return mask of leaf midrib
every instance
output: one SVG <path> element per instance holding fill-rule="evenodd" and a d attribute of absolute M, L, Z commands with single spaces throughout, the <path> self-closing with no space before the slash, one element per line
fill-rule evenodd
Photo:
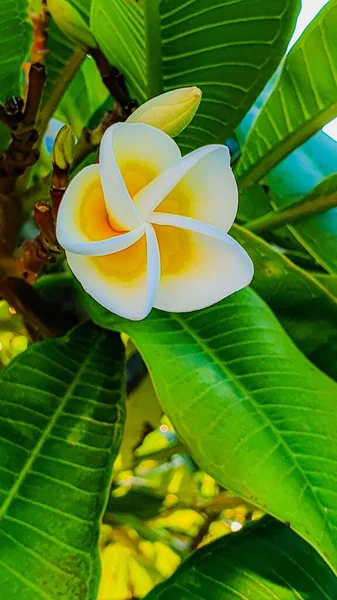
<path fill-rule="evenodd" d="M 295 467 L 311 491 L 315 498 L 324 522 L 328 525 L 330 531 L 331 533 L 331 526 L 326 514 L 324 512 L 323 507 L 312 486 L 312 484 L 305 473 L 278 430 L 277 430 L 272 422 L 261 408 L 259 404 L 255 402 L 250 390 L 249 390 L 238 381 L 229 369 L 225 367 L 224 363 L 220 360 L 215 352 L 207 346 L 201 337 L 192 329 L 175 313 L 170 313 L 170 317 L 174 320 L 201 346 L 203 350 L 228 378 L 238 387 L 260 415 L 269 426 L 280 443 L 285 450 L 292 461 Z"/>
<path fill-rule="evenodd" d="M 161 94 L 163 91 L 162 68 L 162 45 L 161 34 L 160 9 L 159 0 L 144 0 L 145 41 L 146 51 L 147 85 L 147 92 L 148 98 L 151 98 Z"/>
<path fill-rule="evenodd" d="M 241 193 L 258 181 L 262 181 L 265 176 L 293 150 L 300 146 L 317 132 L 327 123 L 336 116 L 337 110 L 337 102 L 319 113 L 315 118 L 305 122 L 301 127 L 292 131 L 265 154 L 263 156 L 259 156 L 257 161 L 250 164 L 246 171 L 244 167 L 240 175 L 240 168 L 244 163 L 240 160 L 236 170 L 238 183 Z M 244 154 L 245 148 L 249 141 L 249 136 L 242 150 Z M 247 158 L 251 161 L 250 151 Z"/>
<path fill-rule="evenodd" d="M 17 480 L 11 489 L 5 501 L 0 509 L 0 520 L 4 517 L 21 486 L 39 454 L 42 447 L 63 411 L 74 389 L 81 377 L 89 362 L 92 355 L 100 343 L 104 336 L 104 333 L 98 335 L 94 343 L 90 346 L 88 354 L 80 366 L 71 384 L 65 394 L 58 408 L 55 412 L 48 425 L 42 434 L 40 439 L 32 451 L 30 457 L 26 462 Z"/>

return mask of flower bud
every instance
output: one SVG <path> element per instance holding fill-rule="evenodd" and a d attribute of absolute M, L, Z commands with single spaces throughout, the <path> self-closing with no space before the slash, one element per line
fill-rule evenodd
<path fill-rule="evenodd" d="M 200 104 L 202 93 L 200 89 L 196 87 L 188 87 L 167 92 L 150 100 L 138 108 L 127 120 L 128 123 L 144 123 L 160 129 L 172 137 L 175 137 L 183 131 L 193 118 Z"/>
<path fill-rule="evenodd" d="M 86 50 L 89 48 L 96 48 L 97 44 L 90 30 L 90 28 L 81 14 L 72 6 L 68 0 L 48 0 L 48 8 L 53 18 L 57 25 L 66 36 L 78 46 Z"/>
<path fill-rule="evenodd" d="M 57 135 L 55 140 L 53 149 L 52 154 L 52 160 L 53 164 L 57 166 L 61 170 L 65 170 L 69 169 L 70 165 L 72 164 L 73 160 L 75 141 L 74 135 L 70 126 L 65 124 L 60 130 Z"/>

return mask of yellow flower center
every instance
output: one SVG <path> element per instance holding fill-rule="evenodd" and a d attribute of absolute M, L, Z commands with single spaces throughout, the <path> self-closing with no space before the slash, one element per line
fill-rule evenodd
<path fill-rule="evenodd" d="M 116 253 L 99 257 L 90 257 L 95 267 L 104 277 L 116 279 L 126 284 L 128 283 L 132 284 L 134 281 L 143 276 L 146 269 L 147 257 L 147 251 L 146 238 L 145 234 L 140 240 L 126 249 Z"/>
<path fill-rule="evenodd" d="M 156 177 L 158 173 L 153 169 L 147 165 L 140 163 L 131 162 L 127 162 L 119 166 L 119 168 L 127 189 L 132 199 L 141 189 L 142 189 L 152 181 Z"/>

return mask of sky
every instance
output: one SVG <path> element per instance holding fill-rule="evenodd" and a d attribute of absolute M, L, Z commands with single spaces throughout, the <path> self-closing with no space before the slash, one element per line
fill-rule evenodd
<path fill-rule="evenodd" d="M 302 0 L 302 9 L 299 17 L 294 35 L 291 41 L 292 46 L 300 36 L 302 32 L 315 16 L 321 9 L 329 0 Z M 337 119 L 335 119 L 325 126 L 323 130 L 334 139 L 337 140 Z"/>

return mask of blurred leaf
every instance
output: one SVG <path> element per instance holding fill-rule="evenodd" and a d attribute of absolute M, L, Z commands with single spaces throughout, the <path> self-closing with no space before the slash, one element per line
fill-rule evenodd
<path fill-rule="evenodd" d="M 80 137 L 83 127 L 87 127 L 92 116 L 106 101 L 109 95 L 107 88 L 104 85 L 94 62 L 91 58 L 87 57 L 86 58 L 70 84 L 61 101 L 55 114 L 55 118 L 70 125 L 77 137 Z"/>
<path fill-rule="evenodd" d="M 329 341 L 332 337 L 337 335 L 337 297 L 324 285 L 325 279 L 321 280 L 292 263 L 286 256 L 275 249 L 269 244 L 251 232 L 243 228 L 236 226 L 230 231 L 233 236 L 246 250 L 254 262 L 255 272 L 252 285 L 277 315 L 288 333 L 305 354 L 310 354 Z"/>
<path fill-rule="evenodd" d="M 44 133 L 51 118 L 60 102 L 65 91 L 75 76 L 85 57 L 85 53 L 76 49 L 72 43 L 61 31 L 56 25 L 52 18 L 50 18 L 48 32 L 48 38 L 47 45 L 48 53 L 46 56 L 46 67 L 47 77 L 43 95 L 41 109 L 39 117 L 39 128 Z"/>
<path fill-rule="evenodd" d="M 98 550 L 99 523 L 106 500 L 113 463 L 119 446 L 124 416 L 123 348 L 118 336 L 109 334 L 89 324 L 84 324 L 63 338 L 35 344 L 9 365 L 1 374 L 1 427 L 0 454 L 1 485 L 0 524 L 1 556 L 0 582 L 3 598 L 25 600 L 55 598 L 91 600 L 96 597 L 100 572 Z"/>
<path fill-rule="evenodd" d="M 108 312 L 83 293 L 83 304 L 95 322 L 103 327 L 125 331 L 131 337 L 143 356 L 152 376 L 160 402 L 180 437 L 200 466 L 224 486 L 282 520 L 290 521 L 294 529 L 312 544 L 337 570 L 336 512 L 329 509 L 337 493 L 337 482 L 334 476 L 334 465 L 337 458 L 335 432 L 337 385 L 308 362 L 289 339 L 270 310 L 252 290 L 246 289 L 210 308 L 186 314 L 173 314 L 153 310 L 147 319 L 137 322 L 123 320 Z"/>
<path fill-rule="evenodd" d="M 316 277 L 330 292 L 335 297 L 337 298 L 337 276 L 333 276 L 324 274 L 318 274 Z"/>
<path fill-rule="evenodd" d="M 164 516 L 159 516 L 153 521 L 153 525 L 156 527 L 168 529 L 173 531 L 187 534 L 191 536 L 196 536 L 205 519 L 197 512 L 191 509 L 178 509 L 168 515 Z"/>
<path fill-rule="evenodd" d="M 157 515 L 163 503 L 163 498 L 141 490 L 134 490 L 130 489 L 127 493 L 122 496 L 116 497 L 113 495 L 110 496 L 106 510 L 106 512 L 114 514 L 117 513 L 129 513 L 141 519 L 146 520 L 150 519 Z"/>
<path fill-rule="evenodd" d="M 119 459 L 117 459 L 116 468 L 121 469 L 127 469 L 132 466 L 134 459 L 134 451 L 142 442 L 144 437 L 149 429 L 154 429 L 159 426 L 162 410 L 158 402 L 150 377 L 147 375 L 136 388 L 128 397 L 126 408 L 127 408 L 127 414 L 123 438 L 121 446 Z"/>
<path fill-rule="evenodd" d="M 132 592 L 136 593 L 138 598 L 144 596 L 153 587 L 154 583 L 146 568 L 137 561 L 137 555 L 129 548 L 120 543 L 108 545 L 103 551 L 101 556 L 102 564 L 102 577 L 99 591 L 98 600 L 127 600 L 131 598 Z"/>
<path fill-rule="evenodd" d="M 171 0 L 162 0 L 158 2 L 132 2 L 128 0 L 93 0 L 91 22 L 93 33 L 100 47 L 112 64 L 116 65 L 125 76 L 131 93 L 139 103 L 166 90 L 192 85 L 198 85 L 203 91 L 203 100 L 200 108 L 192 123 L 180 138 L 180 144 L 185 152 L 210 142 L 222 142 L 234 129 L 240 121 L 280 62 L 292 33 L 300 5 L 299 0 L 252 0 L 248 3 L 244 0 L 217 0 L 211 5 L 206 0 L 198 0 L 177 4 Z"/>
<path fill-rule="evenodd" d="M 196 552 L 182 564 L 170 579 L 157 587 L 144 600 L 207 600 L 240 598 L 261 600 L 274 598 L 280 600 L 296 600 L 305 598 L 309 600 L 335 600 L 337 592 L 337 582 L 334 575 L 319 556 L 287 526 L 267 518 L 246 527 L 239 533 L 228 535 L 202 548 Z"/>
<path fill-rule="evenodd" d="M 337 78 L 337 0 L 329 0 L 293 47 L 285 61 L 279 80 L 264 108 L 254 124 L 243 148 L 242 156 L 236 170 L 241 188 L 250 186 L 259 180 L 288 154 L 319 130 L 337 114 L 336 88 Z"/>

